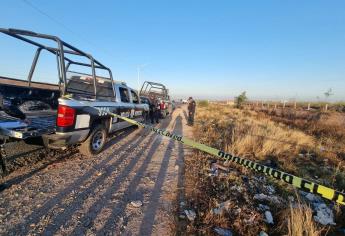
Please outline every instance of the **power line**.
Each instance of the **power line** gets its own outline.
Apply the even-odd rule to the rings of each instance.
[[[37,12],[44,16],[48,18],[53,22],[57,24],[64,29],[78,37],[80,39],[92,46],[96,47],[98,46],[94,43],[90,41],[83,36],[73,30],[60,21],[55,18],[51,16],[47,13],[30,2],[31,1],[26,0],[22,0],[25,4]],[[108,55],[109,56],[113,56],[104,50],[102,50],[102,52]]]

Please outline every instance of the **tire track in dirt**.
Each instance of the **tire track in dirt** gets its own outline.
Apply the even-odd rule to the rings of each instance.
[[[46,214],[67,196],[79,186],[80,186],[99,170],[109,162],[113,159],[113,154],[110,154],[99,163],[94,166],[88,171],[83,175],[81,176],[75,181],[50,199],[47,200],[43,205],[43,206],[37,209],[34,209],[32,213],[19,223],[8,229],[8,233],[9,232],[16,234],[23,234],[23,230],[26,231],[30,228],[30,225],[39,223],[40,219]],[[131,138],[127,142],[121,141],[120,145],[122,145],[118,152],[128,149],[128,145],[134,141],[140,138],[140,136],[137,136],[137,132],[134,133],[136,134],[132,134],[127,138]],[[66,165],[67,169],[68,167],[68,162],[62,163]],[[85,159],[89,162],[93,160],[90,159]]]
[[[117,226],[111,223],[120,219],[124,212],[127,205],[128,200],[130,200],[129,196],[133,195],[136,191],[136,189],[142,179],[142,177],[150,162],[153,156],[162,142],[162,137],[156,136],[155,140],[152,144],[145,158],[142,162],[135,175],[128,186],[126,186],[126,190],[123,194],[121,199],[120,199],[118,204],[114,206],[109,217],[104,225],[97,233],[97,235],[104,235],[110,232],[116,232],[117,229],[114,227]],[[158,178],[157,178],[156,183],[163,180]],[[144,235],[139,232],[138,235]],[[117,232],[120,233],[122,232]]]
[[[59,207],[65,209],[64,211],[59,214],[55,215],[51,220],[50,224],[44,229],[43,234],[52,235],[58,231],[60,227],[70,220],[74,214],[76,212],[82,208],[84,201],[80,201],[80,199],[85,199],[87,202],[88,197],[94,193],[98,192],[99,186],[104,184],[107,178],[111,178],[112,173],[117,170],[118,167],[121,166],[125,159],[131,157],[126,153],[122,153],[114,163],[108,163],[101,171],[107,173],[101,175],[96,179],[94,180],[92,184],[85,189],[79,192],[78,191],[79,189],[73,190],[78,192],[73,201],[66,204],[60,204]],[[144,141],[145,137],[146,136],[142,136],[131,145],[131,147],[139,145]],[[113,186],[108,186],[107,187],[112,190]],[[129,147],[125,152],[130,152]],[[124,169],[127,170],[128,166]],[[94,213],[96,209],[92,212]],[[80,220],[83,222],[83,219]]]
[[[111,163],[111,165],[107,165],[103,171],[107,173],[102,175],[92,183],[92,185],[87,188],[87,190],[80,192],[75,200],[63,208],[67,209],[61,214],[57,215],[53,218],[51,223],[44,230],[43,234],[52,234],[56,233],[59,229],[61,225],[63,225],[71,219],[75,212],[76,212],[83,208],[83,202],[78,201],[78,198],[86,199],[90,192],[96,192],[96,188],[105,183],[106,178],[111,178],[114,171],[128,158],[133,158],[129,165],[125,165],[123,170],[119,175],[115,177],[115,181],[121,182],[128,174],[132,169],[135,162],[140,156],[130,156],[134,154],[129,152],[131,148],[127,148],[126,153],[124,153],[120,156],[115,163]],[[95,204],[92,205],[90,209],[90,214],[86,214],[80,220],[81,223],[86,221],[90,223],[87,224],[89,228],[92,224],[92,216],[95,216],[100,209],[96,209],[99,208],[96,200]],[[146,136],[142,135],[140,139],[131,144],[131,147],[135,147],[138,146],[145,140]],[[107,191],[115,191],[117,187],[112,184],[107,184]],[[154,137],[153,134],[150,134],[151,138],[145,141],[147,146]],[[104,194],[101,199],[98,195],[96,198],[100,198],[99,200],[103,202],[104,200],[103,198],[107,199],[107,194]],[[74,235],[77,231],[74,230],[71,234]],[[78,225],[77,227],[74,229],[78,229]]]

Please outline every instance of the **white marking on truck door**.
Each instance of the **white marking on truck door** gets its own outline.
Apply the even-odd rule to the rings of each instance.
[[[85,128],[89,127],[90,117],[90,115],[83,114],[85,115],[77,115],[76,120],[75,128],[77,129],[81,128]]]

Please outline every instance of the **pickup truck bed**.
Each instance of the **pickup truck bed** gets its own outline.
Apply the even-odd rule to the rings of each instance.
[[[9,78],[0,77],[0,95],[1,97],[0,101],[4,104],[0,104],[0,134],[7,135],[7,136],[22,139],[38,136],[54,132],[55,128],[58,101],[58,97],[60,93],[57,85],[41,83],[31,83],[30,87],[28,86],[28,82]],[[16,111],[25,115],[25,120],[15,116]]]
[[[41,136],[44,134],[49,134],[55,132],[56,122],[56,115],[47,116],[33,117],[28,118],[25,123],[22,121],[9,116],[0,111],[0,134],[14,138],[21,139],[25,139],[30,137],[34,137]]]

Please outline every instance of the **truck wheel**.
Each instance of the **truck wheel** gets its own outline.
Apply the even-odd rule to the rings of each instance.
[[[106,139],[107,133],[104,126],[102,125],[98,125],[94,127],[89,136],[81,145],[79,148],[80,153],[87,156],[93,156],[99,154],[102,150],[106,142]]]

